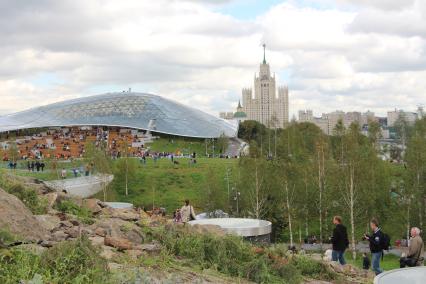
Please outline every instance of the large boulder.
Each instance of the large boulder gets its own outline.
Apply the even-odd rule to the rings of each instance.
[[[34,216],[31,212],[18,198],[13,195],[6,192],[0,188],[0,228],[6,228],[12,233],[16,235],[25,240],[35,240],[46,239],[48,236],[48,231]]]
[[[100,201],[97,199],[96,199],[90,198],[92,199],[87,199],[83,200],[83,207],[84,207],[90,210],[93,214],[97,214],[97,213],[101,212],[102,209],[100,205],[99,204]]]
[[[58,216],[45,214],[46,215],[35,215],[35,217],[39,222],[47,231],[51,231],[61,226],[61,222],[59,217]]]
[[[141,217],[139,213],[136,210],[132,209],[114,209],[113,208],[111,217],[114,218],[119,218],[126,221],[136,221],[140,219]]]
[[[128,239],[135,244],[141,244],[144,240],[144,236],[139,227],[133,223],[116,218],[102,218],[104,219],[97,220],[97,222],[90,227],[97,235],[102,236],[108,236]]]
[[[128,240],[124,238],[114,237],[106,236],[104,239],[104,245],[106,246],[110,246],[116,248],[120,250],[128,250],[133,248],[133,243]]]

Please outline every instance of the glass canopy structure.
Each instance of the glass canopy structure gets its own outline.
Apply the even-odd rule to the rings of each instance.
[[[153,94],[127,92],[119,92],[81,98],[59,102],[0,117],[0,132],[11,131],[23,129],[53,127],[86,126],[100,126],[134,128],[158,133],[197,138],[215,138],[225,135],[229,137],[235,137],[237,133],[236,127],[226,121],[201,111]]]

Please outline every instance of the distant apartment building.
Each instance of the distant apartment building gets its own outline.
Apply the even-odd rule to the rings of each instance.
[[[321,117],[314,117],[312,110],[300,110],[299,113],[299,122],[309,122],[313,123],[319,127],[325,134],[332,135],[337,124],[341,120],[345,128],[349,128],[352,123],[358,123],[361,127],[368,124],[371,120],[378,121],[378,118],[376,118],[374,112],[368,111],[364,113],[356,112],[347,112],[347,113],[338,110],[333,112],[327,113],[323,113]]]
[[[329,128],[327,119],[323,117],[314,117],[313,114],[312,110],[300,110],[298,113],[298,118],[299,122],[309,122],[314,124],[318,126],[324,133],[328,134],[329,132],[328,128]]]
[[[394,126],[396,121],[400,118],[405,120],[408,124],[414,124],[415,122],[418,118],[418,114],[415,112],[408,112],[401,110],[395,109],[395,110],[387,112],[387,125],[388,127],[392,127]]]
[[[298,120],[301,122],[311,122],[313,119],[313,111],[311,110],[299,110],[298,113]]]

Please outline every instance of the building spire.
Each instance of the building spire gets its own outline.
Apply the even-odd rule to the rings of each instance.
[[[266,64],[266,44],[261,45],[263,46],[264,51],[263,64]]]

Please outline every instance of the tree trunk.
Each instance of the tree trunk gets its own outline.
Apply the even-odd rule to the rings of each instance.
[[[255,166],[255,181],[256,199],[256,203],[255,214],[257,219],[261,218],[260,217],[260,209],[259,192],[259,187],[258,172],[257,161],[255,161],[256,165]]]
[[[408,202],[407,211],[407,228],[406,226],[407,234],[407,241],[409,240],[410,236],[410,202]]]
[[[350,211],[351,233],[352,251],[352,256],[355,261],[356,257],[356,252],[355,233],[355,229],[354,210],[354,197],[355,199],[354,192],[354,171],[353,166],[350,166],[350,180],[349,191]]]
[[[420,177],[420,172],[418,169],[417,173],[416,178],[417,176],[417,189],[419,196],[418,201],[419,199],[419,224],[421,231],[423,228],[423,212],[422,203],[423,199],[421,195],[421,191],[420,182],[421,178]]]
[[[309,227],[308,229],[309,224],[308,223],[309,214],[308,205],[306,201],[304,205],[305,207],[305,236],[308,237],[309,233]],[[304,184],[305,182],[305,196],[308,197],[308,188],[307,177],[305,174]],[[306,175],[306,172],[305,173]]]
[[[288,214],[289,234],[290,232],[290,245],[292,248],[293,244],[293,238],[292,223],[290,207],[289,192],[288,185],[289,184],[285,183],[286,195],[286,202]]]
[[[125,160],[126,164],[125,179],[125,193],[127,197],[128,195],[128,157],[126,157],[126,162]]]
[[[318,176],[319,196],[319,205],[318,203],[319,209],[319,226],[320,234],[319,239],[321,246],[322,244],[323,239],[322,236],[323,225],[323,221],[322,203],[322,198],[323,190],[322,183],[321,158],[320,152],[318,152]]]

